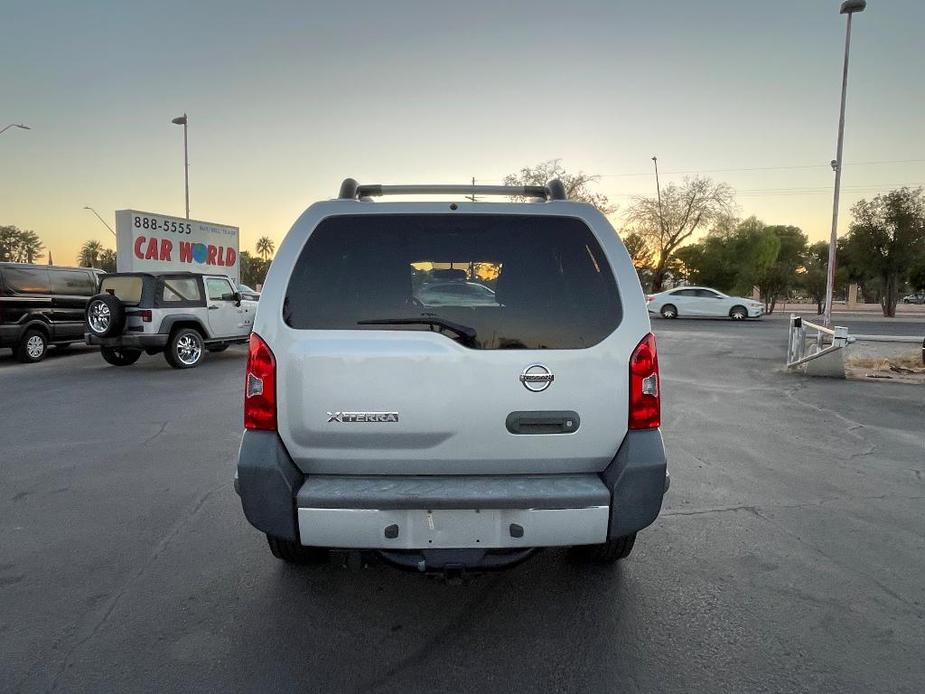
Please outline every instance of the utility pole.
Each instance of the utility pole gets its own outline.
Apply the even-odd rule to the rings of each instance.
[[[658,212],[660,228],[663,235],[664,235],[664,223],[662,215],[662,209],[659,180],[657,164],[657,156],[650,157],[654,163],[656,183],[657,190]]]
[[[470,195],[465,197],[472,202],[477,202],[478,200],[477,199],[474,191],[476,183],[476,179],[472,176],[471,181],[473,188],[473,193]]]
[[[831,317],[834,288],[834,280],[836,260],[838,216],[842,162],[849,56],[852,16],[856,12],[862,12],[866,7],[866,0],[846,0],[841,5],[840,14],[847,14],[847,21],[844,56],[841,97],[836,159],[831,162],[835,175],[833,209],[827,271],[826,298],[824,320],[826,326],[831,327],[832,323]]]

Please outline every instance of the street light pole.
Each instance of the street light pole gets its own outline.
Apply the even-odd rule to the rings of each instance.
[[[841,4],[840,14],[847,14],[847,19],[841,96],[836,158],[832,163],[835,175],[833,209],[827,272],[826,297],[824,320],[826,326],[832,326],[832,309],[836,256],[838,219],[844,131],[850,43],[852,18],[854,13],[863,11],[866,7],[866,0],[846,0]]]
[[[172,123],[183,126],[184,144],[184,166],[185,188],[186,218],[189,219],[189,193],[188,170],[188,141],[187,136],[188,118],[185,112],[183,116],[172,119]]]
[[[662,209],[659,180],[657,164],[657,156],[650,157],[654,163],[657,190],[658,210],[659,222],[662,234],[664,235],[664,224],[662,214]]]
[[[31,130],[31,127],[25,125],[21,123],[12,123],[0,129],[0,134],[13,127],[25,130]]]
[[[115,237],[117,236],[115,231],[112,228],[97,212],[94,208],[85,205],[83,209],[91,211],[107,228],[113,235]]]

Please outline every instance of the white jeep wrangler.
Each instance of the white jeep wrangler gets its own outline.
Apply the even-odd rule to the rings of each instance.
[[[393,563],[418,570],[450,573],[498,568],[518,562],[542,547],[569,546],[600,562],[626,558],[638,532],[657,518],[668,480],[661,434],[658,362],[643,292],[627,252],[608,221],[591,205],[568,201],[559,180],[544,186],[369,186],[347,179],[338,199],[309,206],[287,234],[270,269],[250,340],[244,399],[244,428],[235,483],[248,521],[267,535],[273,555],[295,563],[331,550],[374,550]],[[380,195],[430,193],[457,196],[458,202],[372,202]],[[475,193],[538,200],[512,203],[465,202],[463,196]]]
[[[100,346],[103,359],[112,365],[125,366],[135,363],[143,352],[151,355],[163,352],[168,363],[175,368],[193,368],[200,363],[205,351],[219,352],[236,343],[246,343],[252,328],[257,302],[243,299],[227,276],[185,272],[137,272],[105,274],[101,279],[100,292],[88,302],[85,317],[87,344]]]

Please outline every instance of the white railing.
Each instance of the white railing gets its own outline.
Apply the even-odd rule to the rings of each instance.
[[[810,322],[795,314],[791,314],[789,323],[787,357],[787,368],[793,368],[843,348],[855,340],[848,335],[847,327],[841,326],[828,327]],[[816,330],[816,334],[807,350],[807,328]],[[825,336],[829,336],[831,345],[823,347]]]
[[[790,314],[787,353],[787,368],[793,368],[845,348],[850,344],[857,342],[875,342],[921,344],[923,364],[925,364],[925,337],[888,335],[862,334],[849,335],[847,327],[837,326],[831,328],[808,321],[795,314]],[[816,331],[807,342],[807,328]],[[824,346],[825,342],[829,342],[828,346]]]

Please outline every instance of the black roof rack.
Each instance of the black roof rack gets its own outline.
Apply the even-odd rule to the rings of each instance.
[[[428,185],[424,184],[402,185],[359,184],[355,179],[346,178],[341,185],[338,199],[358,199],[391,195],[408,195],[443,194],[516,196],[552,200],[567,200],[568,198],[564,185],[559,179],[552,179],[545,186],[533,185],[522,186],[454,184],[444,185]]]

